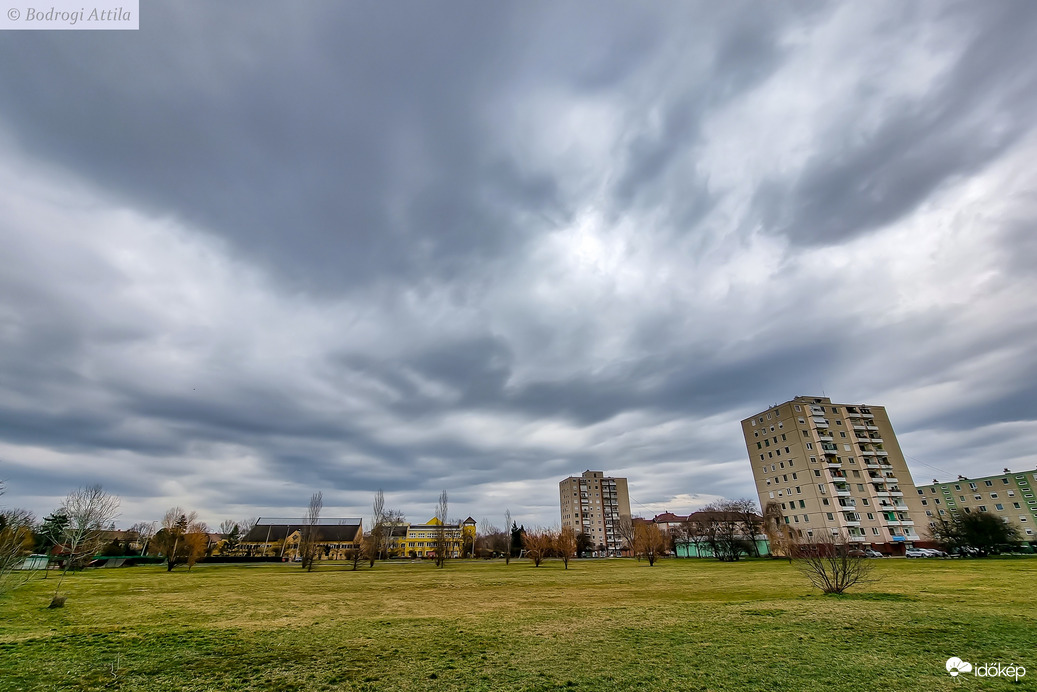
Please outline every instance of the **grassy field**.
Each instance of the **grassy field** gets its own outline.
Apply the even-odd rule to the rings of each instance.
[[[878,581],[839,598],[812,592],[803,577],[784,562],[762,560],[732,564],[701,560],[665,560],[653,567],[630,560],[577,561],[565,572],[557,561],[534,570],[528,562],[452,562],[442,571],[429,564],[391,563],[356,572],[332,564],[307,574],[294,565],[202,566],[167,574],[159,566],[90,571],[66,579],[67,605],[64,609],[46,610],[54,580],[36,582],[0,600],[0,690],[558,690],[956,690],[1037,689],[1037,559],[1008,560],[879,560]],[[969,675],[954,681],[943,668],[952,654],[972,663],[999,662],[1028,667],[1021,685]]]

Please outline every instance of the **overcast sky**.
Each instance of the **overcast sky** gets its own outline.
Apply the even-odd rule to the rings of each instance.
[[[1034,467],[1037,460],[1037,2],[805,2],[141,2],[140,32],[2,32],[0,46],[0,475],[9,486],[0,503],[47,513],[75,486],[96,482],[122,497],[121,525],[157,518],[174,503],[195,509],[210,523],[256,515],[301,515],[311,492],[323,490],[326,516],[368,516],[375,489],[415,522],[431,517],[441,489],[449,491],[451,515],[501,523],[506,506],[524,524],[558,524],[558,480],[590,468],[629,478],[634,514],[692,510],[714,498],[755,494],[739,420],[797,395],[826,394],[838,402],[886,405],[916,482]]]

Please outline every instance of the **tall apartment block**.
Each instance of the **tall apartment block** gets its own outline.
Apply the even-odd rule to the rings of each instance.
[[[623,547],[623,540],[618,529],[621,518],[629,520],[631,516],[627,483],[627,478],[605,477],[603,472],[588,470],[578,477],[573,476],[561,481],[559,485],[561,521],[563,527],[570,526],[578,533],[585,533],[590,537],[595,555],[619,555]]]
[[[1037,501],[1034,490],[1037,486],[1037,470],[1022,472],[1012,472],[1006,468],[1002,474],[977,478],[959,476],[956,481],[941,483],[934,479],[932,484],[918,487],[917,491],[929,528],[933,528],[938,518],[949,519],[955,515],[977,512],[988,512],[1015,526],[1021,539],[1037,548]]]
[[[804,538],[829,534],[847,535],[851,542],[889,554],[903,554],[905,549],[929,538],[919,534],[916,525],[924,516],[923,507],[884,407],[859,404],[834,404],[829,398],[801,396],[754,415],[741,422],[762,509],[772,502],[780,506],[785,521]]]

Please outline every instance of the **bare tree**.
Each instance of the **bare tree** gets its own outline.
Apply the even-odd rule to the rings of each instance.
[[[634,524],[632,516],[622,515],[616,523],[614,527],[615,531],[623,540],[626,548],[633,552],[634,534]]]
[[[533,561],[534,567],[538,567],[542,564],[543,560],[550,556],[555,548],[556,538],[555,534],[549,530],[538,527],[533,529],[526,531],[523,537],[523,543],[526,557]]]
[[[707,545],[717,559],[721,561],[738,561],[742,554],[750,552],[749,540],[755,541],[755,537],[745,537],[741,513],[737,504],[729,500],[721,500],[709,504],[695,515]]]
[[[513,519],[509,508],[506,508],[505,515],[505,525],[504,529],[507,535],[507,540],[506,547],[504,551],[506,565],[509,565],[513,546],[512,545],[512,533]]]
[[[186,511],[177,505],[167,510],[160,523],[161,527],[155,534],[151,541],[157,548],[158,552],[166,557],[166,570],[171,572],[176,566],[187,563],[191,568],[204,553],[207,541],[207,527],[198,519],[196,511]]]
[[[861,551],[855,550],[844,534],[838,532],[830,533],[826,530],[816,535],[807,537],[799,547],[795,564],[814,586],[826,593],[842,593],[848,588],[856,584],[871,581],[870,576],[873,564]]]
[[[385,526],[386,522],[385,513],[384,494],[382,489],[378,489],[374,497],[372,505],[373,514],[372,519],[371,538],[373,542],[374,553],[375,557],[381,555],[383,546],[387,544],[389,537],[385,536],[387,532],[391,535],[391,529]]]
[[[305,522],[301,530],[299,549],[302,567],[308,571],[313,571],[318,554],[320,538],[319,529],[319,520],[323,505],[322,492],[318,491],[311,496],[307,509]]]
[[[636,556],[643,557],[648,560],[650,566],[654,566],[655,561],[662,555],[668,544],[667,538],[660,529],[658,525],[650,521],[640,521],[634,526],[633,549]]]
[[[435,543],[436,565],[441,568],[445,566],[449,545],[447,536],[446,525],[448,514],[448,498],[447,491],[443,490],[440,495],[437,505],[436,516],[438,523],[435,534]]]
[[[356,571],[359,565],[365,558],[369,558],[371,553],[376,550],[374,543],[369,537],[362,534],[352,542],[350,548],[347,549],[345,556],[348,561],[352,563],[352,571]]]
[[[755,537],[762,532],[762,518],[758,512],[756,501],[750,498],[739,498],[731,502],[732,509],[738,513],[741,526],[741,533],[745,538],[751,554],[755,557],[760,557],[759,549]]]
[[[570,561],[576,555],[577,549],[577,535],[574,529],[570,526],[563,526],[557,535],[556,544],[556,550],[559,556],[562,560],[566,570]]]
[[[32,513],[25,510],[10,509],[12,510],[0,510],[0,596],[24,584],[36,570],[24,569],[25,558],[30,554],[34,542],[32,528],[35,518]],[[4,483],[0,480],[0,495],[4,494]]]
[[[147,550],[148,544],[154,536],[156,529],[154,522],[139,522],[132,525],[129,530],[139,547],[140,554],[143,556],[147,555]]]
[[[120,502],[118,497],[107,492],[99,485],[93,485],[72,490],[65,498],[60,513],[67,517],[68,521],[63,533],[61,549],[66,557],[64,567],[55,589],[50,607],[56,608],[64,606],[65,597],[59,595],[60,587],[69,569],[82,567],[96,554],[101,545],[101,534],[117,515]]]

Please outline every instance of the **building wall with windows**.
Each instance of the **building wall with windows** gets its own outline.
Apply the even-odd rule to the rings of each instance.
[[[622,554],[624,540],[620,532],[620,522],[629,522],[631,518],[627,478],[606,477],[602,471],[587,470],[581,476],[565,478],[559,484],[561,525],[571,527],[578,533],[585,533],[591,538],[592,554],[614,556]]]
[[[391,547],[392,554],[403,557],[420,558],[434,558],[439,533],[442,529],[446,540],[448,557],[457,558],[468,556],[474,548],[477,526],[476,521],[470,517],[463,521],[455,524],[442,524],[438,518],[434,517],[424,524],[407,524],[405,533],[401,535],[394,531]]]
[[[954,481],[941,483],[934,479],[933,483],[918,487],[917,492],[929,529],[941,518],[950,519],[953,515],[976,512],[990,512],[1016,527],[1022,540],[1037,547],[1037,496],[1034,491],[1037,486],[1037,468],[1022,472],[1013,472],[1006,468],[1001,474],[976,478],[960,477]]]
[[[786,521],[804,539],[828,533],[846,535],[851,542],[890,554],[902,554],[906,548],[928,542],[928,535],[919,535],[918,528],[924,515],[915,486],[885,408],[875,405],[833,403],[829,397],[800,396],[742,420],[741,424],[762,509],[775,502]]]

